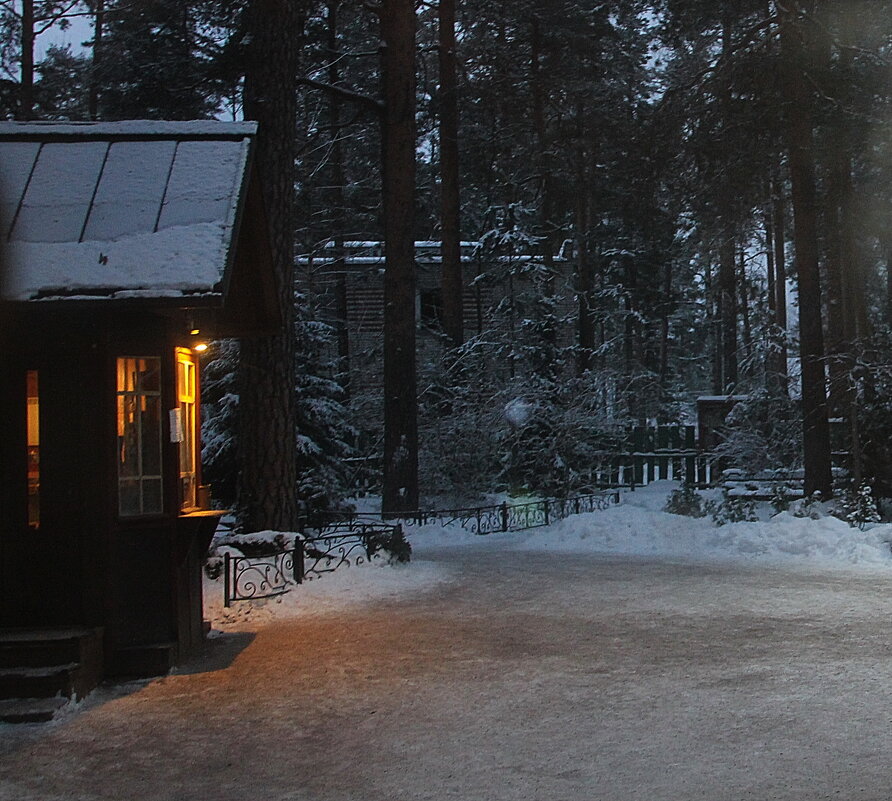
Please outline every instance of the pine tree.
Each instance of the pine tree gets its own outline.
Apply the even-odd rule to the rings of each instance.
[[[207,79],[209,64],[198,49],[198,20],[192,4],[173,0],[117,0],[102,7],[101,48],[102,57],[94,66],[94,78],[99,94],[97,112],[102,118],[111,120],[141,118],[183,120],[209,118],[219,109],[219,88]]]

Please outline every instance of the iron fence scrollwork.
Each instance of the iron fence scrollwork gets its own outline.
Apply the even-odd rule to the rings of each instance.
[[[397,561],[408,561],[411,549],[403,533],[403,526],[422,526],[433,523],[459,526],[477,535],[512,532],[542,527],[571,515],[605,510],[620,501],[620,491],[615,489],[568,498],[551,498],[516,504],[503,503],[496,505],[463,509],[411,512],[400,516],[401,523],[395,524],[353,516],[326,525],[314,535],[295,540],[293,548],[273,550],[250,556],[224,554],[224,602],[227,607],[236,600],[255,600],[282,595],[303,582],[317,578],[342,566],[364,564],[384,552]]]
[[[296,539],[292,548],[271,550],[248,556],[224,554],[224,606],[229,607],[233,601],[266,599],[284,594],[303,582],[315,579],[342,566],[359,565],[370,561],[383,552],[387,552],[398,561],[409,561],[410,546],[402,534],[402,526],[372,521],[351,520],[330,525],[317,535]]]
[[[460,509],[410,512],[399,517],[406,526],[422,526],[430,524],[451,525],[455,524],[475,534],[484,535],[493,533],[518,531],[541,527],[574,514],[602,511],[619,502],[620,498],[619,488],[568,498],[551,498],[516,504],[502,503],[498,505]]]

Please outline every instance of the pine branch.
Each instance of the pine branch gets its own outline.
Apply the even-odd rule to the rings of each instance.
[[[355,103],[369,107],[379,113],[384,112],[384,106],[383,102],[364,94],[347,89],[308,78],[298,78],[297,84],[307,86],[325,91]]]

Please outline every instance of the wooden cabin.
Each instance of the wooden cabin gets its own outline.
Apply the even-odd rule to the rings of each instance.
[[[327,354],[333,359],[348,355],[350,391],[381,396],[383,389],[384,265],[384,242],[366,241],[325,242],[314,252],[299,255],[296,260],[298,284],[304,288],[309,288],[321,297],[320,314],[338,333],[338,351]],[[465,338],[481,335],[497,323],[492,310],[510,298],[529,290],[529,276],[545,268],[541,255],[487,253],[480,241],[462,241],[460,247],[463,278],[462,307]],[[441,243],[437,241],[415,241],[417,350],[420,363],[438,361],[442,355]],[[576,292],[572,285],[573,262],[568,253],[570,245],[568,241],[552,259],[555,273],[552,289],[555,315],[557,319],[556,342],[559,347],[573,346],[576,337],[575,314],[577,307]]]
[[[267,229],[251,159],[256,126],[252,123],[130,121],[118,123],[0,123],[0,322],[0,666],[38,659],[27,644],[76,637],[92,683],[103,675],[147,675],[165,672],[204,639],[201,569],[218,518],[201,478],[199,350],[210,338],[270,333],[278,324]]]

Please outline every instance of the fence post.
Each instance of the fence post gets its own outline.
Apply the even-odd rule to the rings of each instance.
[[[224,555],[224,607],[229,609],[231,600],[230,595],[230,555],[227,551]]]
[[[508,532],[508,522],[509,518],[507,501],[503,501],[501,508],[501,528],[502,532]]]
[[[544,508],[544,513],[545,525],[548,525],[550,521],[549,508],[549,502],[547,499],[543,502]]]
[[[295,541],[293,557],[293,567],[295,583],[299,585],[303,583],[305,572],[305,546],[302,538]]]

